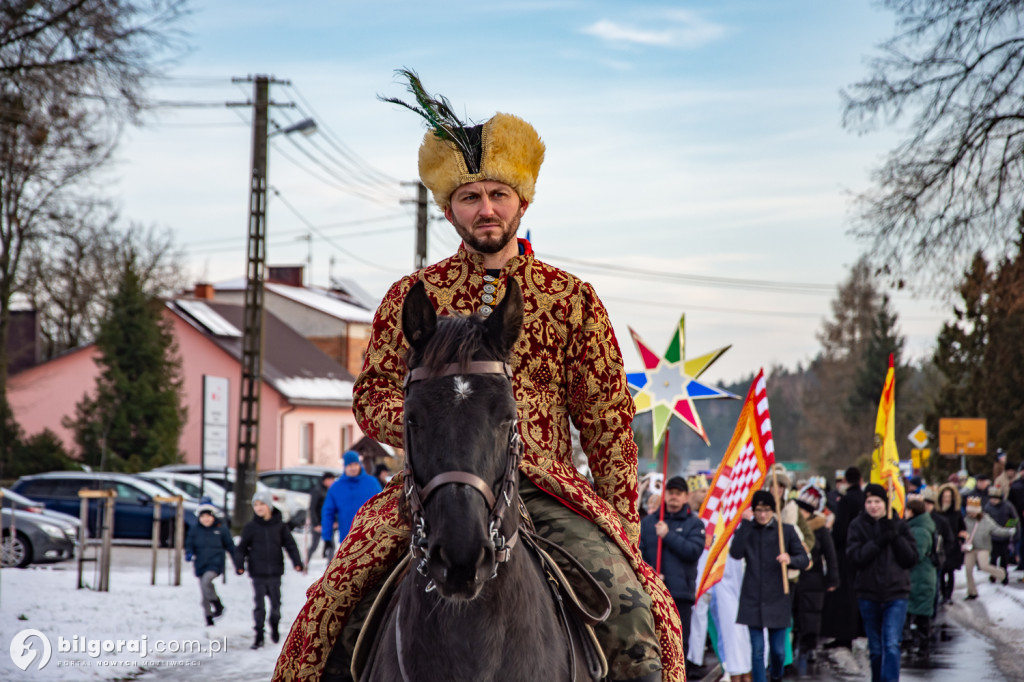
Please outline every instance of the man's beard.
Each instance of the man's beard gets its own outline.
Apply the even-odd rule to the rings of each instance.
[[[516,235],[520,224],[521,213],[517,211],[513,218],[506,224],[499,219],[489,220],[477,220],[474,226],[493,222],[497,222],[503,228],[500,234],[495,236],[477,236],[473,230],[467,228],[452,216],[451,221],[458,234],[473,251],[484,254],[493,254],[502,251]]]

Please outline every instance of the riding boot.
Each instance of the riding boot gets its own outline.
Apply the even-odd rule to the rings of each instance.
[[[250,648],[254,650],[261,648],[264,644],[264,633],[262,629],[254,631],[256,632],[254,641]]]

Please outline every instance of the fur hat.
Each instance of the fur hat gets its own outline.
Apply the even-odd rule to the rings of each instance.
[[[774,469],[774,478],[777,484],[787,489],[792,485],[791,480],[785,468],[781,465],[776,465]],[[772,480],[771,476],[767,477],[767,479],[769,486]]]
[[[1003,498],[1003,491],[1001,487],[997,485],[992,485],[988,487],[987,493],[989,497],[994,497]]]
[[[947,483],[940,486],[939,487],[936,493],[936,504],[940,505],[942,500],[944,491],[949,490],[952,494],[952,507],[955,511],[959,511],[961,507],[961,496],[958,488],[955,484]],[[947,511],[940,506],[939,511]]]
[[[937,501],[937,497],[936,493],[934,489],[930,487],[926,487],[922,492],[922,498],[924,502],[935,504]]]
[[[981,498],[976,496],[970,496],[966,499],[965,506],[966,511],[968,514],[977,513],[981,513],[983,508]]]
[[[422,183],[432,192],[435,203],[443,209],[449,207],[451,196],[458,187],[468,183],[486,180],[501,182],[513,188],[523,201],[533,202],[536,181],[545,153],[545,146],[534,128],[522,119],[510,114],[498,113],[481,125],[466,128],[474,142],[473,152],[477,159],[467,160],[463,152],[454,142],[440,138],[434,130],[427,130],[419,150],[419,172]],[[480,168],[477,172],[470,172],[473,166]]]

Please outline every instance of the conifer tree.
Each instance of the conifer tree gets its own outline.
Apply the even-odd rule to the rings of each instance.
[[[76,418],[67,425],[72,427],[84,462],[105,470],[137,471],[175,462],[179,459],[178,445],[185,417],[181,401],[180,362],[169,323],[162,316],[163,304],[159,299],[146,293],[141,285],[134,257],[129,255],[124,261],[117,288],[109,299],[106,315],[100,326],[96,341],[100,369],[95,394],[84,396],[76,408]]]

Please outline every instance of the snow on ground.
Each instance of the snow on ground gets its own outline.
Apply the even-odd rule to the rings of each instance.
[[[181,586],[170,586],[169,550],[160,550],[156,586],[150,586],[150,549],[115,545],[108,593],[76,588],[76,561],[24,569],[3,569],[0,573],[0,680],[18,682],[25,680],[192,680],[269,680],[281,646],[270,642],[268,628],[265,648],[253,652],[252,588],[248,576],[236,576],[229,560],[226,585],[219,578],[215,584],[226,610],[213,627],[206,627],[200,606],[199,586],[191,563],[183,563]],[[283,639],[304,602],[306,588],[321,575],[328,561],[314,556],[308,576],[295,571],[288,560],[282,582],[281,634]],[[42,670],[37,669],[45,648],[39,637],[26,637],[23,645],[37,652],[25,671],[16,666],[11,654],[12,639],[25,629],[36,629],[48,638],[52,657]],[[115,648],[122,639],[121,653],[100,651],[106,639]],[[92,565],[86,564],[86,583],[94,582]],[[301,549],[301,537],[295,536]],[[19,654],[25,647],[15,647]]]

